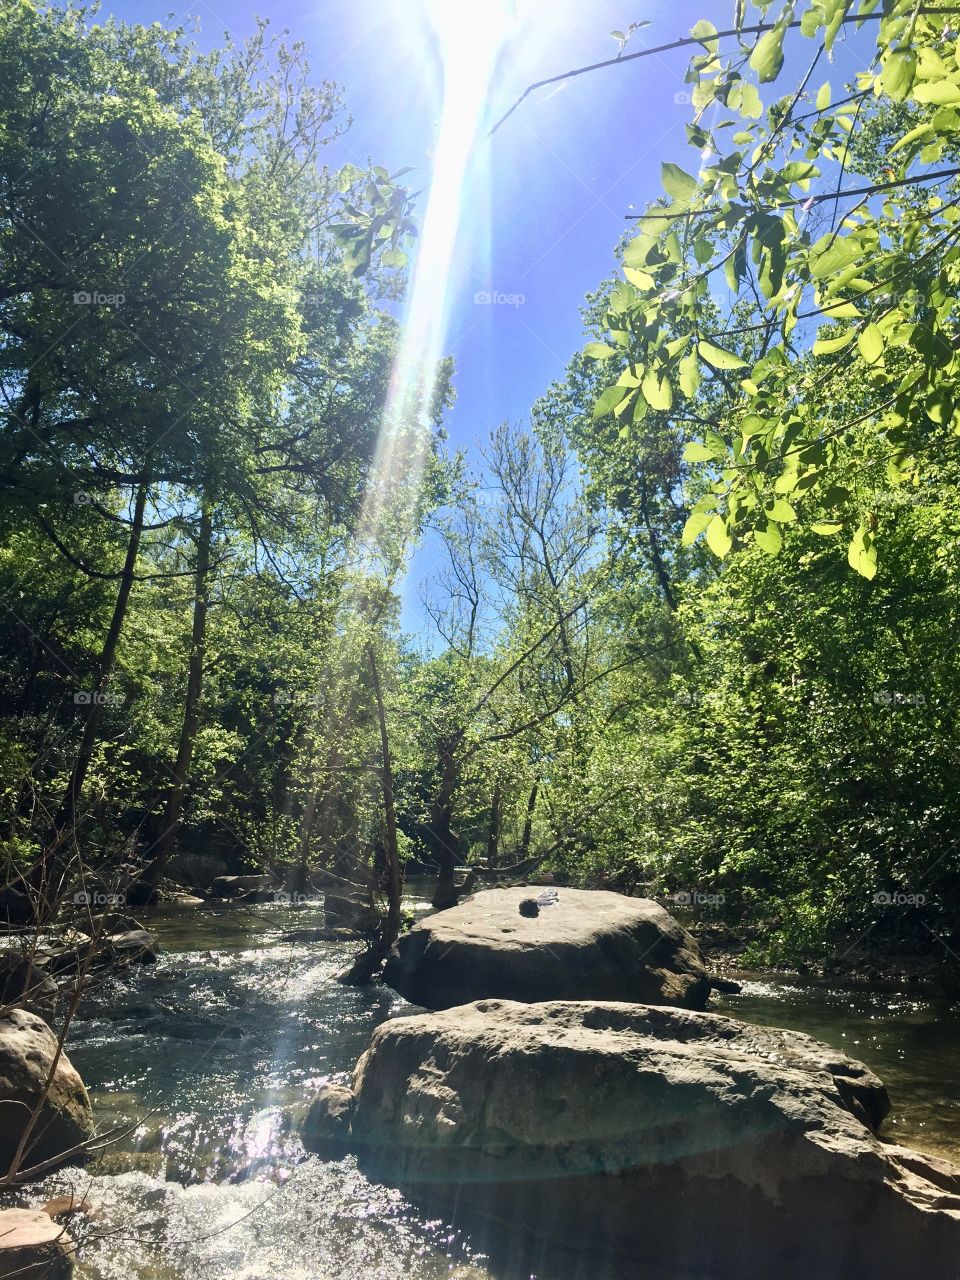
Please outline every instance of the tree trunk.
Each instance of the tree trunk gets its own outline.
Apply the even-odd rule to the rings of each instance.
[[[501,824],[501,788],[500,779],[495,779],[491,800],[486,856],[486,868],[491,870],[495,867],[498,855]]]
[[[430,832],[433,853],[438,869],[437,883],[431,904],[439,911],[456,905],[458,898],[455,881],[456,855],[456,842],[452,829],[452,803],[457,781],[457,761],[454,748],[442,745],[439,755],[440,783],[431,809]]]
[[[381,743],[381,781],[385,818],[385,849],[387,861],[388,885],[388,912],[384,937],[384,953],[391,948],[399,935],[401,918],[402,889],[403,885],[398,846],[392,763],[386,718],[379,673],[374,650],[372,644],[368,648],[368,656],[376,704]]]
[[[291,892],[306,894],[309,884],[310,853],[317,808],[318,783],[315,777],[305,800],[300,822],[300,828],[298,844],[298,861],[291,880],[290,887]]]
[[[155,890],[174,850],[181,820],[198,726],[205,662],[206,630],[209,601],[209,572],[212,535],[212,503],[205,496],[202,501],[195,573],[195,585],[192,630],[185,704],[177,755],[172,772],[172,785],[168,793],[155,854],[143,877],[144,882]]]
[[[45,903],[52,905],[50,891],[54,858],[76,829],[78,804],[96,746],[98,730],[107,687],[113,668],[132,589],[143,529],[149,482],[143,480],[137,489],[133,517],[120,584],[110,624],[100,656],[96,686],[91,695],[88,712],[78,753],[63,799],[50,827],[45,849],[31,876]]]
[[[520,861],[528,856],[532,837],[533,820],[539,791],[539,781],[535,781],[528,796],[525,818],[519,850]]]
[[[385,820],[385,837],[384,844],[387,866],[388,892],[388,913],[381,926],[379,937],[367,950],[359,954],[351,965],[338,978],[344,984],[358,986],[367,984],[379,969],[399,935],[401,919],[402,889],[403,885],[398,846],[392,763],[386,717],[375,651],[372,644],[367,646],[367,654],[375,700],[381,745],[381,761],[380,774]]]

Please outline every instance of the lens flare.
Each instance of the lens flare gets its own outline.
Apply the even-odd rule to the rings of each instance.
[[[428,196],[412,274],[400,345],[361,518],[361,543],[368,555],[382,552],[388,526],[391,538],[412,532],[431,432],[430,400],[449,320],[457,243],[471,177],[479,161],[479,143],[498,57],[517,26],[516,6],[511,0],[424,0],[422,20],[430,25],[443,65],[443,96]]]

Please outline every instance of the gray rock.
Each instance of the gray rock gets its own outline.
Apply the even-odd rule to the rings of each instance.
[[[107,954],[112,961],[124,964],[135,963],[155,963],[158,957],[157,942],[154,935],[143,929],[134,929],[128,931],[112,934],[104,940]]]
[[[380,1027],[356,1067],[351,1090],[328,1087],[313,1104],[303,1129],[305,1146],[330,1156],[353,1150],[367,1175],[396,1185],[426,1209],[472,1231],[477,1246],[544,1272],[542,1250],[582,1248],[590,1240],[592,1274],[673,1276],[700,1267],[714,1280],[847,1280],[868,1276],[891,1280],[954,1275],[960,1242],[960,1168],[882,1143],[865,1122],[879,1123],[889,1106],[883,1085],[864,1065],[800,1033],[748,1026],[720,1015],[621,1003],[481,1001],[464,1007],[389,1021]]]
[[[67,930],[62,936],[62,944],[44,948],[41,954],[43,964],[53,973],[60,977],[74,977],[82,973],[92,973],[113,966],[124,966],[134,963],[154,963],[158,957],[157,938],[130,918],[118,917],[104,929],[101,922],[94,922],[98,937],[93,937],[75,930]]]
[[[56,1005],[57,985],[45,970],[20,951],[10,949],[0,953],[0,1006],[16,1005],[33,1011],[48,1012]]]
[[[0,924],[4,924],[16,926],[30,922],[33,916],[33,912],[29,897],[14,885],[8,884],[0,887]]]
[[[0,1173],[5,1173],[10,1166],[30,1115],[41,1098],[56,1054],[57,1040],[52,1031],[40,1017],[24,1010],[13,1010],[0,1020]],[[27,1169],[49,1159],[57,1159],[92,1136],[94,1128],[91,1106],[82,1081],[66,1055],[61,1053],[49,1087],[26,1146],[20,1168]]]
[[[370,901],[357,895],[345,893],[336,893],[328,889],[324,896],[324,918],[328,927],[343,927],[363,931],[371,931],[377,928],[380,922],[380,913]]]
[[[217,877],[210,886],[210,896],[214,898],[236,898],[242,895],[271,888],[272,878],[268,875],[227,875]]]
[[[204,906],[204,899],[182,890],[163,890],[161,894],[161,903],[184,908]]]
[[[74,1246],[61,1225],[44,1211],[17,1208],[0,1210],[0,1278],[29,1277],[33,1280],[67,1280],[73,1273]]]
[[[437,1009],[486,998],[532,1001],[555,1000],[618,1000],[703,1008],[709,996],[709,982],[695,941],[657,902],[610,892],[561,889],[552,903],[533,918],[520,913],[520,903],[530,898],[529,889],[518,887],[483,891],[452,909],[425,917],[399,939],[385,969],[385,981],[414,1004]]]

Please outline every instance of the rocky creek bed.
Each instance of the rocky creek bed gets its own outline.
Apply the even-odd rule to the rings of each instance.
[[[70,1187],[86,1190],[97,1217],[76,1216],[69,1229],[81,1247],[76,1275],[101,1280],[198,1280],[240,1275],[248,1280],[348,1280],[400,1276],[423,1280],[444,1276],[515,1280],[519,1258],[480,1258],[443,1215],[415,1208],[398,1189],[368,1179],[351,1153],[329,1161],[307,1154],[284,1120],[284,1108],[305,1103],[327,1081],[344,1084],[377,1025],[414,1010],[389,988],[354,990],[332,982],[353,951],[348,943],[288,941],[291,932],[322,925],[320,907],[265,904],[155,912],[149,919],[163,947],[158,964],[118,977],[91,998],[71,1032],[69,1055],[90,1089],[98,1122],[123,1124],[129,1131],[96,1166],[56,1173],[4,1201],[35,1206]],[[960,1158],[960,1016],[945,1002],[908,994],[756,981],[738,995],[714,998],[712,1007],[751,1022],[798,1028],[867,1063],[889,1086],[893,1108],[881,1132],[901,1143]],[[582,1249],[539,1264],[538,1280],[603,1276],[602,1239],[586,1237]],[[660,1267],[657,1280],[675,1280]]]

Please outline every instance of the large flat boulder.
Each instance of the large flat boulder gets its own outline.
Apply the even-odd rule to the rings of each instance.
[[[68,1158],[73,1149],[93,1136],[94,1124],[91,1106],[82,1080],[64,1052],[56,1060],[57,1039],[51,1029],[38,1015],[16,1008],[0,1019],[0,1175],[7,1173],[16,1152],[28,1120],[42,1098],[37,1119],[27,1140],[19,1168],[27,1170],[47,1161]]]
[[[356,1068],[351,1087],[328,1086],[315,1100],[302,1127],[305,1146],[328,1156],[354,1151],[365,1173],[399,1187],[430,1211],[469,1229],[480,1246],[544,1273],[546,1249],[590,1252],[593,1275],[709,1276],[713,1280],[852,1280],[866,1275],[881,1280],[953,1275],[960,1255],[960,1168],[881,1142],[874,1132],[889,1108],[883,1084],[862,1064],[800,1033],[749,1026],[719,1015],[623,1003],[480,1001],[464,1007],[388,1021],[378,1029]]]
[[[521,887],[479,892],[458,906],[423,918],[399,939],[385,969],[385,981],[414,1004],[437,1010],[487,997],[523,1001],[566,1000],[615,1000],[704,1009],[709,995],[709,984],[695,940],[657,902],[606,891],[588,891],[562,888],[537,895],[539,890]]]

